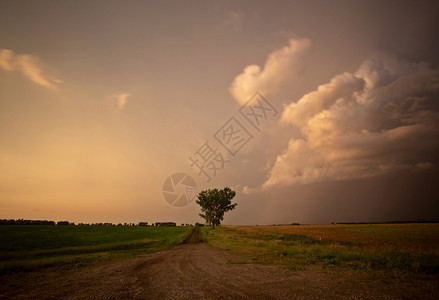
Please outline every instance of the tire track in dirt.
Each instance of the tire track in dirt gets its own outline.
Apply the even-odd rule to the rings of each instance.
[[[213,248],[202,242],[199,229],[194,229],[193,233],[182,244],[169,250],[147,255],[141,258],[129,259],[71,270],[61,274],[57,273],[34,276],[26,275],[19,281],[15,280],[12,286],[3,286],[0,290],[0,297],[22,299],[32,298],[39,299],[402,299],[402,294],[411,298],[433,299],[437,284],[433,281],[423,287],[411,281],[390,281],[386,283],[379,280],[370,280],[356,279],[340,272],[324,272],[312,268],[302,271],[291,271],[272,266],[253,264],[231,264],[229,254]],[[423,297],[416,297],[420,292]]]

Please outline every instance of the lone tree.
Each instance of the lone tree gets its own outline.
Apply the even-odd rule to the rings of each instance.
[[[232,204],[231,201],[236,194],[236,192],[227,187],[221,190],[216,189],[210,190],[210,189],[200,192],[198,196],[198,200],[195,202],[201,207],[201,211],[200,216],[205,219],[207,224],[212,226],[212,229],[214,229],[216,225],[220,225],[224,217],[224,213],[228,211],[233,210],[237,205],[237,203]]]

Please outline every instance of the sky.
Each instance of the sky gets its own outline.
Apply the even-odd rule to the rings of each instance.
[[[50,1],[6,1],[0,3],[0,218],[66,220],[77,222],[141,222],[173,221],[179,223],[202,222],[195,200],[196,193],[206,189],[230,187],[236,191],[237,208],[225,215],[224,224],[254,224],[360,222],[439,219],[439,55],[439,6],[436,1]]]

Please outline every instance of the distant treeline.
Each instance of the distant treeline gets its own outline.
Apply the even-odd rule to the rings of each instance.
[[[53,225],[76,226],[148,226],[171,227],[175,227],[178,225],[174,222],[156,222],[149,225],[148,222],[139,222],[138,224],[134,223],[120,223],[116,224],[112,223],[81,223],[75,224],[74,222],[64,221],[58,221],[58,222],[47,220],[34,220],[16,219],[18,220],[12,219],[0,219],[0,225]],[[192,224],[187,224],[183,223],[179,226],[192,226]]]
[[[18,220],[10,219],[0,219],[0,225],[54,225],[57,224],[53,221],[43,220],[34,220],[16,219]]]

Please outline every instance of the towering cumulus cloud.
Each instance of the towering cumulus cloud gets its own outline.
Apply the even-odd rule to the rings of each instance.
[[[372,177],[392,172],[406,170],[418,170],[436,167],[439,161],[439,70],[431,69],[424,63],[393,62],[384,63],[379,61],[369,60],[363,63],[355,73],[345,73],[334,77],[330,82],[320,86],[315,90],[305,95],[298,101],[286,107],[281,118],[282,123],[292,125],[300,129],[301,137],[291,138],[287,148],[276,160],[263,187],[267,188],[277,185],[303,184],[327,180],[342,180]]]
[[[271,53],[268,57],[263,68],[256,64],[246,66],[242,73],[236,76],[230,87],[230,92],[239,103],[244,104],[257,90],[266,96],[275,94],[279,89],[282,83],[295,77],[302,70],[304,62],[304,58],[311,44],[310,40],[306,39],[291,39],[286,46]]]

